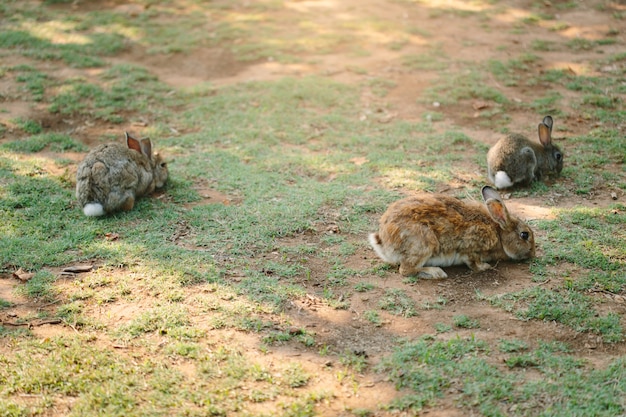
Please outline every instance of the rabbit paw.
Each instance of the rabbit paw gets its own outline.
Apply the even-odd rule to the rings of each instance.
[[[408,266],[404,264],[401,264],[399,271],[401,275],[406,276],[416,276],[424,278],[436,279],[441,278],[447,278],[447,274],[439,267],[421,267],[417,268]]]
[[[468,263],[468,267],[473,271],[478,272],[482,272],[492,268],[493,267],[489,264],[484,262],[476,261],[471,261]]]
[[[135,200],[132,196],[129,196],[125,201],[121,208],[123,211],[128,211],[132,210],[134,206]]]

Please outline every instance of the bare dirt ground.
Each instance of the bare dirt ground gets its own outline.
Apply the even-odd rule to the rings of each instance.
[[[516,20],[528,14],[534,3],[528,0],[507,0],[505,8],[486,23],[454,14],[432,17],[440,8],[475,11],[488,6],[455,0],[437,0],[420,3],[421,7],[407,7],[407,2],[378,0],[305,0],[285,2],[285,20],[295,11],[321,26],[339,20],[378,18],[415,27],[417,33],[429,33],[428,39],[417,35],[399,52],[387,47],[384,39],[376,39],[364,30],[361,47],[368,52],[362,56],[348,55],[340,48],[332,53],[305,57],[300,64],[286,64],[270,61],[243,63],[234,59],[227,48],[201,49],[182,56],[151,55],[137,47],[113,60],[133,63],[146,68],[175,89],[207,82],[220,86],[254,80],[270,80],[288,76],[322,74],[345,83],[358,84],[374,76],[390,80],[396,84],[385,97],[379,97],[364,87],[361,102],[355,104],[366,117],[374,117],[383,109],[392,119],[419,120],[424,113],[435,108],[416,99],[436,79],[437,71],[409,71],[399,63],[400,54],[428,52],[435,45],[439,54],[452,58],[452,65],[461,66],[467,61],[506,60],[527,52],[534,39],[561,42],[566,38],[600,39],[613,29],[616,21],[610,18],[611,11],[626,9],[623,3],[605,2],[607,9],[599,11],[592,2],[578,4],[573,10],[556,8],[552,1],[543,2],[542,11],[555,14],[570,25],[566,31],[549,31],[544,28],[516,33],[510,30]],[[382,281],[375,277],[358,277],[352,284],[362,281],[374,283],[379,287],[373,291],[352,294],[348,310],[335,310],[316,297],[316,280],[323,281],[330,267],[325,260],[312,255],[306,260],[312,279],[301,283],[310,293],[291,305],[287,313],[295,327],[310,329],[320,342],[341,351],[365,352],[373,364],[389,352],[390,340],[398,336],[414,338],[433,332],[435,323],[451,323],[454,316],[464,314],[481,321],[481,328],[464,331],[494,344],[501,338],[515,338],[532,342],[549,337],[568,343],[576,354],[599,366],[626,352],[625,344],[604,345],[596,335],[580,334],[564,326],[549,322],[521,321],[477,298],[477,293],[487,296],[516,291],[533,286],[527,264],[501,264],[492,270],[479,274],[470,274],[466,268],[449,268],[447,280],[422,280],[416,285],[407,284],[395,271]],[[43,109],[15,100],[0,117],[5,121],[21,117],[40,120],[45,129],[72,132],[72,136],[89,144],[104,134],[117,134],[121,129],[134,127],[109,124],[100,121],[54,118]],[[335,387],[338,401],[328,407],[328,415],[339,415],[344,407],[371,407],[388,402],[399,394],[383,375],[371,372],[360,376],[362,389],[358,395],[331,378],[329,373],[320,372],[315,384]],[[577,206],[606,207],[613,202],[610,189],[599,187],[591,195],[553,195],[546,199],[522,198],[508,201],[509,208],[524,218],[537,219],[552,218],[550,206],[569,207]],[[471,100],[437,108],[445,119],[434,126],[442,131],[453,123],[469,136],[490,145],[498,140],[497,126],[487,126]],[[403,288],[419,305],[436,304],[439,299],[446,299],[445,309],[421,309],[417,317],[403,318],[382,312],[383,326],[375,327],[362,316],[365,311],[376,309],[378,300],[386,288]],[[312,370],[332,366],[302,347],[288,345],[265,355],[258,354],[259,340],[241,332],[225,331],[222,338],[247,347],[256,360],[271,363],[285,357],[298,357]],[[541,61],[529,72],[536,73],[554,68],[566,68],[575,73],[594,74],[588,62],[598,56],[596,51],[558,51],[541,52]],[[2,279],[0,283],[0,299],[17,302],[16,307],[8,310],[8,319],[53,306],[33,306],[10,291],[18,282]],[[568,118],[556,120],[558,135],[564,137],[581,134],[592,128],[576,109],[567,107]],[[322,239],[334,223],[318,224],[316,233],[310,232],[282,241],[282,245],[315,245],[324,250]],[[527,110],[511,114],[510,128],[533,137],[538,116]],[[131,13],[139,6],[120,1],[78,2],[66,7],[76,11],[98,8],[117,8]],[[498,86],[511,99],[529,102],[549,85],[522,88]],[[120,323],[134,316],[143,306],[113,303],[107,317]],[[359,249],[347,263],[356,269],[363,269],[381,262],[370,249]],[[199,184],[204,200],[198,204],[237,204],[236,199]],[[42,323],[32,329],[35,334],[44,337],[70,330]],[[445,402],[428,415],[455,416],[462,412]],[[618,42],[605,48],[606,53],[615,53],[626,44],[626,32],[622,26]],[[608,308],[623,316],[626,312],[626,303],[607,298]],[[89,74],[54,63],[49,70],[57,76],[66,76],[73,71]],[[466,168],[470,177],[485,176],[486,167],[469,164]],[[564,153],[574,152],[563,139]],[[279,253],[267,253],[265,257],[279,259]],[[14,90],[14,86],[0,85],[1,90]],[[558,287],[561,283],[547,282],[542,285]],[[227,279],[238,280],[234,271]],[[68,156],[79,161],[81,154]],[[496,355],[493,363],[502,362]]]

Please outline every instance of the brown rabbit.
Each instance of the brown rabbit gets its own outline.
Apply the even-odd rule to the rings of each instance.
[[[497,189],[509,188],[516,184],[529,184],[534,180],[540,180],[544,177],[559,174],[563,167],[563,154],[557,146],[552,144],[552,134],[553,120],[551,116],[546,116],[538,126],[539,143],[531,141],[521,134],[513,133],[499,140],[489,151],[487,155],[488,171],[488,176],[491,182],[495,184]]]
[[[535,253],[534,235],[529,226],[519,219],[509,214],[498,193],[492,187],[486,186],[481,190],[485,205],[475,201],[465,201],[442,194],[421,194],[403,199],[392,204],[383,215],[380,220],[379,232],[370,234],[369,242],[380,258],[391,264],[400,265],[399,272],[405,276],[415,275],[436,278],[444,278],[448,276],[440,267],[465,264],[474,271],[484,271],[491,267],[488,262],[503,260],[521,260],[533,257]]]
[[[117,143],[103,144],[92,150],[79,165],[77,173],[76,196],[86,216],[99,216],[121,210],[128,211],[134,207],[136,198],[150,193],[164,185],[168,177],[167,165],[157,153],[153,154],[151,141],[147,138],[139,140],[125,133],[127,146]]]

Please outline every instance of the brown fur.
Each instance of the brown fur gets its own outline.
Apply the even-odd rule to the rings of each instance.
[[[152,145],[149,139],[137,140],[126,133],[127,142],[126,146],[118,143],[103,144],[92,150],[79,165],[77,172],[76,197],[83,208],[88,204],[96,203],[101,205],[105,213],[110,213],[121,210],[126,211],[133,209],[136,198],[150,193],[164,185],[168,176],[167,167],[159,155],[152,153]]]
[[[392,204],[380,219],[379,232],[370,236],[370,242],[382,259],[393,264],[399,264],[401,275],[424,275],[434,277],[446,277],[445,273],[438,267],[464,263],[474,271],[482,271],[490,267],[489,262],[511,259],[525,259],[534,256],[534,238],[531,230],[524,222],[509,214],[497,193],[490,187],[483,188],[484,205],[474,201],[463,201],[446,195],[436,194],[421,194],[398,201]],[[522,232],[528,233],[528,239],[524,240],[520,237]]]

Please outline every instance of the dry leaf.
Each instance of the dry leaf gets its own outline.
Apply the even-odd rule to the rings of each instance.
[[[31,279],[36,274],[27,272],[20,268],[19,270],[14,272],[13,276],[23,282],[25,282]]]
[[[473,109],[476,110],[481,110],[489,107],[489,104],[485,102],[481,101],[475,101],[472,105]]]
[[[106,233],[105,236],[106,240],[113,241],[118,239],[119,238],[119,234],[115,233]]]

